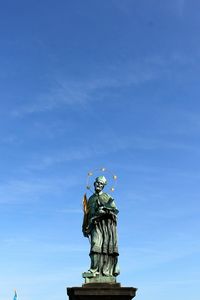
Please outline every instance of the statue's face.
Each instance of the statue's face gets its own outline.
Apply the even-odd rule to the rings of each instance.
[[[104,184],[102,182],[96,181],[94,183],[95,191],[96,193],[100,193],[103,189],[104,188]]]

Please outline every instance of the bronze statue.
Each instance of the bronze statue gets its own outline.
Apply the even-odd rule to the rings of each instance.
[[[86,272],[82,273],[84,278],[99,278],[103,282],[106,278],[106,281],[112,281],[119,274],[118,259],[118,248],[116,226],[117,228],[117,215],[119,211],[117,209],[113,198],[108,194],[102,191],[108,182],[104,176],[100,176],[95,179],[94,185],[94,192],[92,196],[87,200],[86,195],[84,195],[84,217],[82,229],[84,236],[89,238],[91,247],[90,248],[90,256],[91,262],[90,269]]]

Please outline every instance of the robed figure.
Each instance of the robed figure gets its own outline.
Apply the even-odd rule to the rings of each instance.
[[[118,247],[116,227],[117,227],[117,215],[119,211],[117,209],[113,198],[109,194],[102,192],[107,182],[106,178],[104,176],[100,176],[95,179],[94,185],[94,193],[87,201],[86,194],[84,197],[84,217],[82,229],[84,236],[89,238],[90,242],[90,254],[91,262],[90,269],[86,272],[83,273],[83,277],[87,278],[107,276],[105,277],[115,277],[119,275],[118,258]]]

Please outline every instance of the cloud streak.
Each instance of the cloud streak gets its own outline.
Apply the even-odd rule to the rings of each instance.
[[[43,255],[46,253],[50,254],[55,253],[66,253],[83,252],[83,253],[87,252],[87,247],[83,245],[78,244],[60,243],[56,242],[50,243],[36,239],[26,238],[18,237],[20,238],[15,237],[12,237],[1,240],[1,251],[5,250],[8,251],[13,249],[14,247],[16,251],[21,251],[28,254],[28,255],[32,255],[33,253]]]
[[[177,260],[183,259],[191,255],[198,255],[200,252],[200,244],[197,242],[191,242],[190,238],[183,241],[179,241],[179,244],[177,244],[177,238],[175,243],[171,237],[171,240],[165,241],[159,240],[159,244],[147,245],[143,248],[126,247],[121,249],[121,255],[123,260],[123,264],[125,265],[127,270],[136,269],[140,270],[152,268],[156,267],[160,265],[173,262]],[[134,252],[134,259],[135,257],[133,264],[130,263]],[[173,245],[169,249],[169,245]]]
[[[38,201],[39,197],[43,196],[50,193],[55,195],[60,193],[64,188],[68,188],[77,184],[77,180],[71,176],[68,178],[61,179],[55,178],[45,179],[29,179],[15,180],[11,180],[5,183],[0,185],[0,204],[11,203],[18,203],[31,202]]]
[[[181,17],[183,17],[185,9],[186,0],[176,0],[177,2],[177,7],[178,15]]]
[[[159,56],[149,57],[139,61],[129,61],[125,63],[119,63],[114,65],[106,66],[105,70],[102,75],[99,73],[92,77],[88,76],[86,79],[80,80],[71,80],[62,78],[52,79],[53,84],[51,89],[45,93],[39,95],[34,99],[27,100],[28,104],[24,104],[23,106],[13,109],[10,115],[17,117],[22,117],[31,114],[48,112],[57,109],[68,106],[79,108],[79,107],[83,108],[89,104],[101,100],[105,93],[112,89],[116,90],[124,87],[137,86],[156,80],[167,74],[165,73],[170,72],[171,66],[175,64],[178,66],[184,63],[188,61],[180,55],[174,54],[167,58]]]

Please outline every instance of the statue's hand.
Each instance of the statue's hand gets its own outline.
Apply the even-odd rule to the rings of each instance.
[[[98,214],[101,215],[106,213],[106,212],[103,207],[100,207],[98,211]]]
[[[88,226],[82,229],[83,235],[83,236],[88,238],[89,236],[89,230]]]
[[[83,236],[88,238],[89,236],[87,232],[83,232]]]

